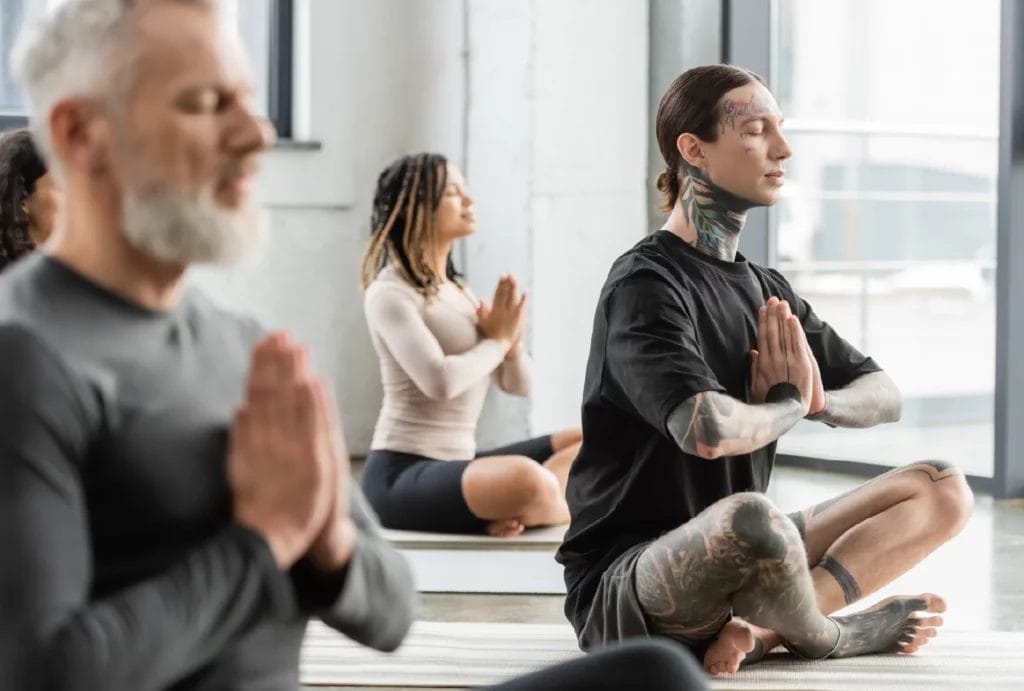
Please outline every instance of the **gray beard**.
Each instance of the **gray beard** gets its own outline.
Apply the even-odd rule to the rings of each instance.
[[[218,207],[210,192],[205,191],[196,198],[164,190],[139,194],[128,194],[122,205],[122,230],[129,243],[137,250],[163,263],[185,266],[195,263],[206,263],[231,267],[253,253],[262,243],[265,234],[263,215],[256,206],[249,206],[239,211],[227,211]]]

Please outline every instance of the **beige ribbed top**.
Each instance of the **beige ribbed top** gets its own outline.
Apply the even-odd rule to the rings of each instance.
[[[530,389],[530,358],[524,353],[512,360],[504,360],[504,347],[495,340],[483,338],[477,330],[476,299],[468,289],[449,282],[442,285],[438,294],[427,300],[388,266],[366,290],[364,308],[373,344],[380,360],[384,399],[370,448],[417,454],[441,460],[471,460],[475,453],[475,429],[491,379],[505,392],[526,396]]]

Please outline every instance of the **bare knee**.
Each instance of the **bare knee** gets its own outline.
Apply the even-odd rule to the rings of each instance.
[[[914,481],[914,496],[920,500],[928,513],[929,525],[934,526],[934,530],[946,539],[952,538],[963,529],[973,510],[973,494],[962,471],[952,463],[934,460],[924,460],[904,466],[893,471],[896,475]]]
[[[927,464],[934,468],[941,468],[940,474],[929,484],[926,491],[935,526],[949,539],[958,534],[966,524],[972,514],[974,503],[974,497],[963,472],[954,465],[944,462],[928,461]]]
[[[521,456],[510,469],[507,479],[507,493],[523,511],[529,511],[537,507],[556,503],[560,496],[560,489],[556,476],[531,459]]]

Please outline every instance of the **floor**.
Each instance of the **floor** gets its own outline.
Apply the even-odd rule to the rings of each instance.
[[[786,435],[780,441],[778,452],[817,458],[855,461],[892,466],[897,466],[923,459],[940,459],[956,463],[966,474],[992,478],[994,462],[994,423],[950,424],[923,426],[904,421],[893,425],[879,426],[866,435],[860,430],[832,429],[802,421],[799,433]]]
[[[950,606],[945,618],[947,627],[964,630],[1024,631],[1024,518],[1024,501],[995,502],[988,496],[977,496],[974,516],[962,534],[889,587],[868,599],[868,603],[894,593],[936,592],[945,597]],[[563,622],[562,598],[558,596],[437,594],[423,594],[421,598],[420,619],[436,621],[527,622],[547,623]],[[769,494],[782,510],[791,511],[843,492],[857,485],[861,480],[831,473],[780,467],[776,472]]]

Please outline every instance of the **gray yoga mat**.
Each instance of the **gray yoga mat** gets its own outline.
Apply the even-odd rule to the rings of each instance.
[[[494,683],[580,655],[568,624],[542,624],[417,622],[404,645],[394,654],[382,654],[362,647],[316,622],[310,624],[302,655],[301,678],[304,686],[327,686],[468,688]],[[776,655],[736,675],[712,680],[713,689],[759,690],[770,689],[830,689],[838,691],[907,691],[911,689],[946,689],[979,690],[1024,688],[1024,634],[983,631],[945,631],[915,656],[884,655],[814,662],[798,660],[788,655]]]
[[[410,549],[451,549],[500,550],[504,551],[521,550],[555,551],[562,542],[567,526],[562,525],[528,529],[521,535],[510,538],[499,538],[482,535],[468,535],[395,530],[385,529],[384,533],[388,540],[398,547]]]

